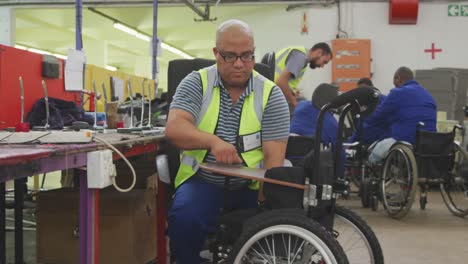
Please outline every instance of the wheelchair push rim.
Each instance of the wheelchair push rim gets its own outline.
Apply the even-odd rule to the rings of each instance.
[[[468,162],[468,154],[457,144],[455,144],[454,165],[452,169],[449,173],[447,178],[440,184],[440,188],[442,197],[446,205],[449,210],[453,215],[461,217],[465,217],[468,213],[468,176],[463,175],[462,167],[463,163]]]
[[[390,150],[384,164],[381,183],[381,196],[384,207],[390,217],[397,219],[404,217],[409,211],[413,203],[417,187],[417,166],[415,158],[411,148],[403,144],[395,144]]]

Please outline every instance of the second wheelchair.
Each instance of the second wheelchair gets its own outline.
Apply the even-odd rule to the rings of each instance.
[[[454,215],[462,217],[468,215],[468,177],[466,171],[468,156],[459,143],[454,141],[457,130],[461,130],[461,126],[455,126],[451,132],[441,133],[417,130],[415,146],[405,142],[397,142],[392,145],[386,158],[380,164],[370,164],[368,158],[371,147],[360,145],[359,143],[347,145],[349,155],[346,164],[348,176],[357,179],[361,201],[364,207],[370,207],[375,211],[380,200],[390,217],[399,219],[405,216],[411,208],[416,195],[417,187],[420,186],[420,209],[425,209],[427,201],[427,192],[432,186],[437,185],[441,192],[444,201],[448,208]]]

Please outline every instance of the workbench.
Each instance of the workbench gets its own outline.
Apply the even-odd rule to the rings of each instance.
[[[10,180],[15,180],[15,263],[23,263],[23,217],[24,191],[27,177],[38,174],[62,170],[84,168],[79,170],[80,178],[80,226],[79,230],[80,250],[80,264],[88,264],[97,263],[95,238],[98,230],[98,222],[97,215],[99,204],[99,189],[90,189],[87,185],[87,176],[85,168],[87,163],[87,152],[110,148],[103,143],[95,142],[80,144],[48,144],[0,145],[0,264],[6,263],[5,220],[5,181]],[[135,156],[157,151],[160,142],[165,135],[142,136],[129,134],[109,133],[95,133],[95,137],[105,140],[121,151],[127,157]],[[121,157],[114,153],[114,160]]]

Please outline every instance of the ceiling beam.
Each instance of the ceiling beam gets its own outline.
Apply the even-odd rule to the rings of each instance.
[[[71,7],[76,5],[75,0],[0,0],[0,6],[34,7]],[[83,5],[90,7],[117,6],[121,7],[136,6],[153,6],[153,0],[84,0]],[[224,0],[220,1],[220,5],[234,5],[245,4],[249,5],[262,3],[260,4],[306,4],[312,1],[298,0]],[[178,6],[187,5],[188,2],[193,5],[192,1],[180,0],[159,0],[157,5],[164,6]],[[207,5],[216,3],[218,0],[197,0],[196,3]],[[343,0],[343,1],[366,2],[373,1],[382,2],[387,0]],[[205,11],[201,10],[194,6],[198,11],[193,11],[197,13],[201,12],[200,16],[204,18]],[[437,1],[435,0],[420,0],[423,1]]]

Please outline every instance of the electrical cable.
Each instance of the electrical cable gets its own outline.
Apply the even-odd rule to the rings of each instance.
[[[118,154],[125,162],[129,167],[132,173],[133,177],[132,183],[130,187],[126,189],[119,188],[115,180],[116,176],[113,176],[112,179],[113,186],[119,191],[122,192],[128,192],[133,189],[136,183],[136,173],[133,167],[126,157],[115,147],[107,141],[103,139],[95,137],[93,139],[104,144]]]
[[[16,132],[11,132],[10,134],[0,139],[0,141],[2,141],[8,138],[14,134]]]
[[[346,38],[348,38],[348,33],[346,31],[342,30],[341,25],[341,15],[340,0],[336,0],[338,15],[338,22],[337,27],[338,31],[336,36],[337,38],[341,38],[342,37],[341,33],[345,35],[343,36]]]
[[[21,144],[32,143],[33,143],[39,139],[51,134],[52,133],[50,130],[49,132],[39,136],[34,139],[28,141],[22,142],[21,143]]]

